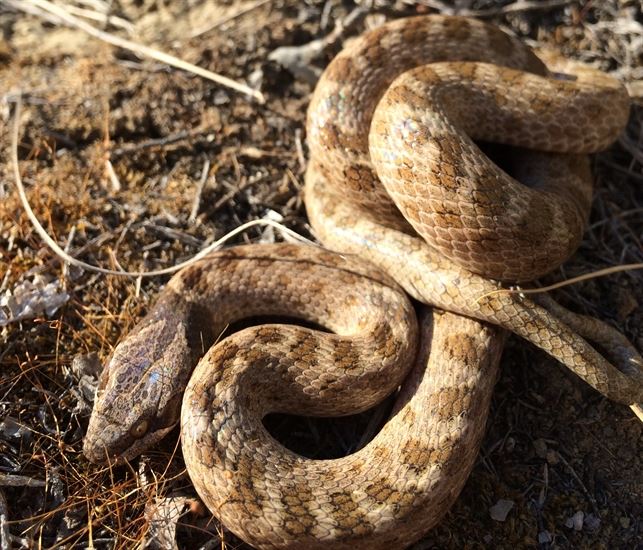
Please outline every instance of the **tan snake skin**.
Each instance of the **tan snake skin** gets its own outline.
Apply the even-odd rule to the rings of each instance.
[[[341,197],[368,214],[376,213],[378,222],[402,229],[406,226],[398,211],[431,246],[463,267],[491,278],[512,281],[532,280],[556,267],[576,249],[586,222],[591,200],[591,180],[586,158],[564,153],[596,152],[612,142],[626,123],[629,110],[628,94],[619,82],[595,70],[574,66],[575,80],[545,78],[547,68],[529,48],[495,28],[467,18],[431,16],[399,20],[376,29],[339,54],[327,68],[315,90],[308,113],[308,138],[312,158],[328,182],[341,192]],[[520,185],[480,153],[472,139],[524,146],[541,152],[516,151],[513,166],[520,181],[535,188]],[[455,60],[485,63],[435,63]]]
[[[200,496],[222,523],[250,544],[262,548],[392,548],[411,544],[437,523],[457,497],[473,465],[484,429],[506,327],[551,354],[608,397],[627,404],[643,401],[642,359],[625,338],[603,323],[568,312],[544,296],[535,303],[516,294],[492,293],[503,286],[492,279],[529,280],[557,266],[575,250],[588,214],[592,184],[585,154],[607,146],[624,126],[628,111],[627,95],[617,82],[595,71],[574,68],[576,79],[550,78],[544,65],[529,49],[497,29],[470,19],[429,16],[391,22],[359,38],[330,64],[316,88],[309,112],[308,130],[311,158],[306,184],[306,204],[312,227],[325,246],[347,253],[347,257],[310,247],[287,245],[252,245],[219,252],[174,276],[146,318],[116,349],[104,370],[85,442],[85,455],[94,462],[134,457],[164,436],[181,417],[182,448],[189,474]],[[338,460],[308,460],[284,448],[268,434],[261,420],[269,412],[335,416],[366,410],[401,385],[392,416],[377,436],[360,451]],[[265,325],[240,331],[206,351],[227,324],[243,317],[265,314],[298,317],[325,327],[335,334],[292,326]],[[473,139],[541,149],[512,151],[511,176],[501,171],[480,152]],[[398,285],[414,298],[449,312],[422,313],[418,328],[413,308]],[[599,343],[606,356],[599,354],[582,336]]]

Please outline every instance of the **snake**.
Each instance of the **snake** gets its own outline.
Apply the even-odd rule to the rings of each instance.
[[[623,335],[602,321],[568,311],[546,295],[506,292],[507,284],[534,280],[563,263],[578,247],[590,208],[592,180],[587,154],[606,148],[625,127],[630,106],[626,90],[617,80],[592,68],[537,54],[514,37],[489,24],[465,17],[428,15],[387,22],[353,40],[325,69],[312,95],[306,119],[310,154],[304,192],[309,223],[324,248],[287,243],[242,245],[218,251],[175,274],[142,321],[115,347],[102,373],[84,444],[84,454],[94,463],[128,461],[157,443],[180,421],[182,450],[188,472],[200,497],[225,527],[256,548],[388,548],[409,546],[437,524],[457,498],[474,464],[484,431],[504,340],[510,330],[548,353],[610,399],[629,405],[643,401],[643,359]],[[307,459],[284,447],[264,428],[263,417],[272,412],[336,417],[365,411],[393,393],[396,397],[390,417],[370,442],[352,454],[332,460]],[[270,323],[247,327],[218,341],[226,326],[246,317],[277,316],[308,321],[308,326]],[[493,159],[498,153],[489,143],[501,143],[505,153],[503,169]]]

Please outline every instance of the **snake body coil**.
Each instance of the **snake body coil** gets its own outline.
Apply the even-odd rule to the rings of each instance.
[[[472,467],[482,436],[505,333],[508,328],[552,355],[608,397],[629,404],[643,400],[641,358],[628,342],[602,323],[571,314],[545,298],[536,303],[515,294],[498,293],[502,280],[530,280],[556,267],[576,249],[592,199],[587,154],[610,144],[626,122],[629,103],[622,85],[599,72],[574,66],[569,77],[555,76],[529,48],[490,25],[464,18],[428,16],[390,22],[360,37],[328,66],[315,91],[307,118],[311,157],[306,179],[306,205],[311,224],[323,244],[346,255],[291,245],[253,245],[220,251],[174,276],[147,317],[116,349],[104,371],[85,442],[85,454],[95,462],[135,456],[165,435],[181,416],[182,447],[188,470],[201,498],[224,525],[251,544],[263,548],[388,548],[412,543],[438,522],[458,495]],[[344,415],[365,410],[400,386],[392,415],[380,433],[358,452],[336,460],[308,460],[284,448],[268,434],[261,421],[270,411],[314,415]],[[266,314],[298,317],[327,327],[333,334],[292,326],[267,325],[244,329],[207,350],[227,324],[240,318]],[[496,141],[518,148],[506,173],[485,157],[473,140]],[[445,311],[423,312],[419,324],[403,290],[417,300]],[[600,341],[605,357],[587,342]]]

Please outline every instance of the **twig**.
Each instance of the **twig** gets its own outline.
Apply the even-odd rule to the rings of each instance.
[[[188,221],[192,223],[196,220],[200,204],[202,193],[209,173],[210,167],[210,161],[206,159],[203,166],[201,176],[198,182],[191,212],[189,216]]]
[[[6,500],[4,494],[2,490],[0,490],[0,550],[9,550],[12,548],[11,535],[9,531],[8,524],[8,509]]]
[[[69,253],[76,233],[76,226],[72,226],[69,232],[64,249],[65,253]],[[69,264],[64,263],[62,271],[62,280],[65,281],[68,279]]]
[[[502,14],[523,12],[527,11],[546,10],[563,7],[572,3],[573,0],[519,0],[515,2],[501,7],[476,10],[468,9],[457,11],[458,15],[478,17],[488,17]]]
[[[256,181],[251,181],[247,178],[244,177],[236,186],[230,185],[230,190],[226,194],[219,198],[216,202],[212,207],[212,212],[217,212],[223,205],[227,203],[237,195],[237,194],[251,185],[257,183]]]
[[[558,457],[568,470],[579,486],[588,499],[595,515],[599,516],[599,512],[597,508],[597,504],[595,499],[589,491],[578,474],[576,472],[574,469],[561,453],[558,453]]]
[[[53,25],[59,25],[65,23],[60,18],[41,9],[23,0],[4,0],[5,4],[25,13],[36,16]]]
[[[106,13],[79,7],[68,5],[64,8],[72,15],[75,15],[96,21],[103,24],[110,24],[116,27],[122,28],[130,34],[134,33],[134,26],[128,21],[117,16],[109,15]]]
[[[121,186],[120,181],[116,173],[110,160],[108,158],[105,162],[105,171],[111,184],[112,190],[114,193],[121,191]]]
[[[302,138],[302,132],[300,128],[297,128],[295,132],[295,144],[297,156],[299,164],[299,173],[302,174],[306,171],[306,161],[303,147]]]
[[[107,1],[111,4],[111,0],[103,1],[105,0],[77,0],[77,3],[83,5],[90,7],[96,11],[102,13],[106,13],[109,11],[110,7]]]
[[[537,294],[544,293],[580,282],[620,272],[638,269],[643,269],[643,263],[632,263],[630,264],[617,265],[583,274],[566,280],[557,282],[547,286],[530,289],[520,289],[502,288],[484,294],[477,299],[478,302],[483,299],[493,295],[502,294],[513,294],[517,293],[522,295]]]
[[[11,136],[11,157],[14,179],[21,203],[27,215],[35,230],[56,255],[69,264],[91,271],[109,275],[122,276],[133,278],[138,277],[150,277],[171,274],[197,262],[215,250],[219,249],[223,244],[233,237],[244,232],[251,227],[260,226],[267,226],[272,227],[280,231],[283,237],[292,241],[318,246],[319,245],[277,222],[266,218],[254,220],[241,225],[206,247],[190,259],[168,268],[149,271],[119,271],[99,267],[88,264],[69,255],[53,240],[38,220],[28,201],[19,170],[18,151],[19,123],[21,107],[21,95],[16,98],[13,126]]]
[[[112,155],[120,155],[143,149],[172,144],[197,135],[203,132],[185,131],[181,131],[174,134],[160,138],[150,139],[137,143],[123,145],[122,147],[117,148],[112,151]]]
[[[200,240],[193,236],[182,231],[162,225],[155,224],[151,221],[145,221],[140,225],[144,228],[160,234],[174,241],[179,241],[187,245],[196,247],[202,244]],[[159,240],[157,245],[153,246],[155,247],[162,244]],[[151,249],[143,246],[142,250]]]
[[[43,487],[46,485],[45,481],[39,480],[28,476],[7,474],[0,474],[0,487]]]
[[[189,36],[189,38],[194,38],[202,35],[222,26],[227,23],[252,11],[272,1],[273,0],[260,0],[249,6],[245,7],[234,13],[215,21],[192,32]]]
[[[592,231],[597,228],[604,225],[620,219],[626,217],[636,214],[643,213],[643,207],[633,208],[634,209],[625,210],[608,218],[602,219],[590,225],[587,229],[588,231]]]
[[[212,81],[250,96],[262,104],[266,101],[261,92],[224,76],[217,74],[150,47],[127,40],[100,30],[72,15],[62,8],[46,0],[4,0],[9,4],[18,9],[29,12],[31,7],[35,7],[45,11],[57,17],[66,24],[84,31],[94,37],[116,46],[156,60],[203,77]]]
[[[440,0],[423,0],[420,3],[428,7],[438,10],[438,12],[448,15],[457,15],[477,17],[488,17],[501,14],[540,10],[546,10],[565,6],[572,3],[574,0],[520,0],[503,6],[481,9],[470,9],[466,8],[462,9],[453,6],[453,3]],[[416,4],[417,2],[405,0],[406,4]]]
[[[629,153],[635,158],[637,162],[643,164],[643,153],[640,149],[640,145],[638,145],[626,135],[619,136],[619,144]]]

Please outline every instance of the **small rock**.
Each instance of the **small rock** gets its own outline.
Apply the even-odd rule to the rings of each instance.
[[[220,89],[216,91],[214,95],[213,100],[214,105],[219,106],[230,103],[230,97],[225,91]]]
[[[538,533],[538,543],[541,544],[547,544],[551,543],[553,539],[551,535],[548,531],[545,530]]]
[[[624,529],[628,529],[630,525],[630,518],[626,516],[623,516],[619,518],[619,522],[622,528],[623,527]]]
[[[35,275],[32,280],[24,280],[17,284],[14,289],[5,289],[0,295],[0,327],[27,319],[32,319],[44,314],[51,316],[63,305],[69,300],[70,296],[63,288],[61,280],[50,280],[41,275]]]
[[[514,502],[510,500],[500,499],[489,509],[490,516],[493,520],[503,522],[505,521],[509,512],[514,506]]]
[[[275,62],[290,72],[297,78],[306,82],[315,83],[318,79],[321,71],[316,67],[312,65],[312,61],[320,56],[324,50],[326,44],[323,39],[318,39],[303,45],[297,46],[282,46],[272,51],[268,56],[269,60]]]
[[[559,463],[560,461],[560,457],[557,451],[550,449],[548,449],[546,455],[546,459],[548,463],[549,464],[554,465]]]
[[[31,433],[29,429],[16,419],[8,416],[0,423],[0,435],[7,439],[21,439],[24,437],[30,437]]]
[[[544,439],[538,439],[532,442],[536,453],[540,458],[546,458],[547,454],[547,445]]]
[[[80,379],[84,376],[88,376],[97,380],[99,377],[102,370],[102,364],[96,352],[91,352],[87,354],[78,354],[74,356],[71,365],[72,372]]]
[[[260,89],[263,81],[264,74],[261,69],[256,69],[249,75],[247,79],[249,84],[253,89],[258,90]]]
[[[593,514],[588,514],[584,520],[584,527],[590,531],[597,531],[600,527],[601,522],[600,518]]]
[[[98,381],[103,366],[98,356],[94,351],[88,354],[79,354],[74,357],[71,364],[71,370],[78,379],[78,388],[71,391],[77,400],[76,406],[73,412],[84,414],[91,411]]]
[[[569,528],[574,529],[574,531],[581,531],[583,526],[584,515],[584,511],[577,511],[574,515],[568,518],[565,523],[565,526]]]

